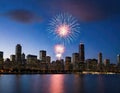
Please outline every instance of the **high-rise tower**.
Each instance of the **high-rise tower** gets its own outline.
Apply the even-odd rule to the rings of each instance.
[[[102,54],[101,51],[98,55],[98,64],[102,64]]]
[[[4,52],[0,51],[0,61],[3,61],[3,53]]]
[[[46,63],[50,63],[51,61],[51,57],[50,56],[46,56]]]
[[[26,54],[22,53],[21,58],[22,64],[25,64],[25,55]]]
[[[10,55],[10,61],[15,62],[15,55]]]
[[[120,54],[118,54],[117,57],[117,63],[120,67]]]
[[[84,44],[82,43],[80,43],[79,48],[79,60],[80,62],[84,62],[85,60],[85,55],[84,48]]]
[[[98,55],[98,71],[103,71],[104,67],[103,69],[103,62],[102,58],[102,54],[101,51]]]
[[[45,50],[41,50],[40,53],[40,59],[42,62],[46,62],[46,51]]]
[[[18,45],[17,43],[15,53],[15,58],[16,62],[21,63],[22,60],[21,59],[22,47],[19,43]]]
[[[2,69],[3,63],[3,53],[4,52],[0,51],[0,69]]]
[[[74,64],[75,63],[79,63],[79,53],[73,53],[72,56],[72,63]]]
[[[67,56],[66,58],[65,56],[65,62],[70,63],[71,63],[71,57]]]
[[[117,57],[117,62],[120,66],[120,54],[118,54]]]

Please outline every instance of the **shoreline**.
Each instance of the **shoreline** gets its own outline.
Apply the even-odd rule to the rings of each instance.
[[[54,73],[56,72],[52,73],[54,72],[0,72],[0,76],[2,74],[9,74],[7,75],[12,74],[17,74],[15,75],[19,74],[23,75],[24,74],[28,75],[26,74],[89,74],[93,75],[106,74],[110,74],[108,75],[113,74],[120,74],[120,73],[110,72],[60,72]]]

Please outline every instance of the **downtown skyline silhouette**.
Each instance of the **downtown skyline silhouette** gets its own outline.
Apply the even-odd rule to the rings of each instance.
[[[37,54],[40,49],[47,50],[48,55],[52,55],[51,56],[54,61],[56,58],[56,54],[54,51],[54,46],[59,43],[58,41],[54,39],[54,35],[50,34],[48,30],[50,20],[60,13],[68,13],[75,17],[80,25],[80,29],[79,30],[80,34],[71,43],[67,43],[65,46],[65,51],[63,54],[63,58],[65,58],[65,56],[71,56],[72,53],[78,51],[78,48],[75,47],[79,45],[79,43],[82,42],[85,44],[85,49],[86,53],[85,57],[86,59],[93,58],[97,58],[98,53],[101,52],[103,53],[103,57],[111,60],[111,63],[116,63],[116,55],[120,53],[120,42],[119,44],[120,34],[119,30],[120,28],[119,24],[120,22],[120,10],[119,5],[120,1],[118,0],[114,1],[110,0],[109,1],[105,0],[91,0],[93,1],[85,0],[86,1],[80,0],[75,1],[71,0],[60,0],[62,1],[56,0],[52,0],[51,3],[47,0],[40,0],[42,1],[36,0],[23,0],[25,1],[17,0],[11,0],[11,3],[7,0],[1,0],[0,3],[0,21],[1,19],[0,26],[0,51],[4,51],[4,58],[9,58],[10,54],[14,53],[14,45],[19,44],[23,46],[24,53],[27,54]]]

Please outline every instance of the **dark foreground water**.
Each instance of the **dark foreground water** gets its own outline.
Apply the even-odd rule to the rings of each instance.
[[[112,74],[114,75],[94,75],[86,74],[88,75],[70,74],[45,74],[43,75],[0,75],[0,93],[120,93],[120,75]]]

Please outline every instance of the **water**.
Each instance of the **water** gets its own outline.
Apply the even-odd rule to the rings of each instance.
[[[94,75],[86,74],[88,75],[70,74],[45,74],[39,75],[39,74],[37,75],[0,75],[0,93],[120,93],[120,75],[112,74],[114,75]]]

